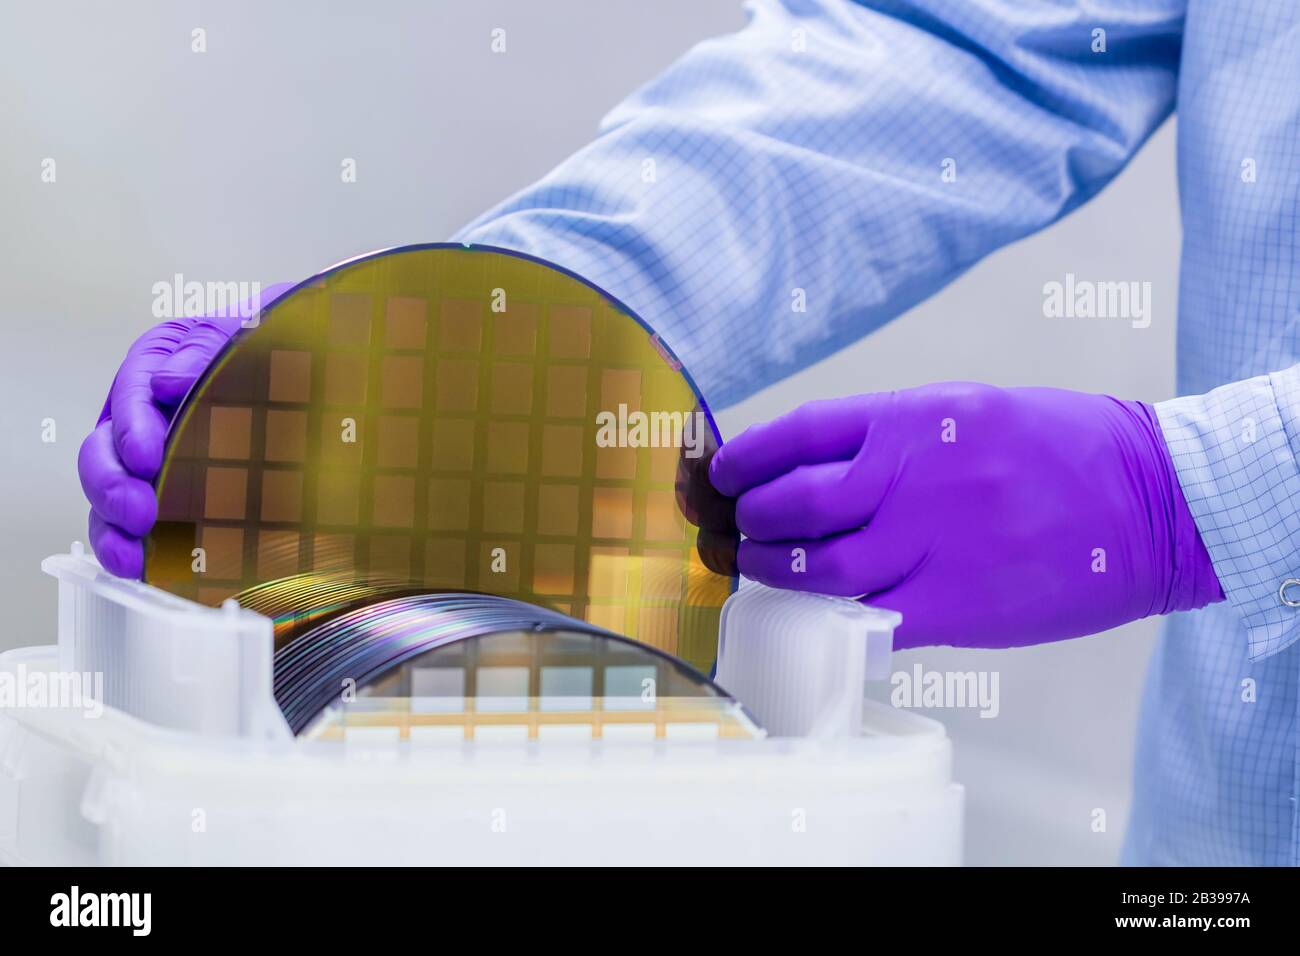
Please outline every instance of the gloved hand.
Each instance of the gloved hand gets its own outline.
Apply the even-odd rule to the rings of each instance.
[[[257,300],[209,317],[168,320],[148,330],[131,346],[116,375],[96,428],[84,441],[79,451],[78,469],[82,487],[90,503],[89,540],[96,555],[107,570],[122,577],[140,577],[143,571],[143,537],[151,530],[157,515],[157,499],[151,483],[160,469],[171,413],[248,315],[265,307],[293,286],[287,282],[263,288]]]
[[[738,497],[736,521],[745,536],[737,556],[741,573],[771,586],[856,597],[903,614],[895,646],[948,645],[1001,648],[1089,635],[1148,615],[1199,608],[1224,596],[1181,490],[1153,408],[1142,403],[1049,388],[1000,388],[968,383],[942,383],[908,390],[809,403],[771,422],[752,427],[720,448],[710,464],[710,479],[721,493]]]

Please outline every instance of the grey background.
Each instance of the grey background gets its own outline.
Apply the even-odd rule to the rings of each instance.
[[[4,339],[0,351],[0,600],[9,611],[0,649],[54,640],[55,588],[38,570],[39,559],[85,536],[85,508],[74,471],[77,447],[96,417],[119,357],[151,323],[152,285],[179,272],[198,280],[296,280],[342,258],[380,246],[443,239],[478,212],[535,178],[589,138],[604,111],[699,39],[739,27],[744,15],[733,0],[575,0],[366,4],[6,2],[0,8],[0,264]],[[1004,384],[1053,384],[1155,401],[1172,395],[1178,224],[1172,126],[1166,126],[1104,195],[1054,228],[991,257],[945,291],[873,336],[719,416],[726,434],[812,398],[961,378]],[[989,721],[971,711],[938,713],[956,742],[956,775],[968,788],[967,860],[972,863],[1110,863],[1116,860],[1127,808],[1133,733],[1141,680],[1155,627],[1143,622],[1092,639],[1008,652],[932,649],[899,655],[898,667],[999,671],[1002,714]],[[1083,279],[1152,281],[1155,321],[1143,331],[1115,321],[1049,320],[1042,316],[1042,285],[1071,271]],[[508,54],[491,55],[488,35],[497,26],[508,29]],[[359,182],[340,183],[342,158],[358,160]],[[192,28],[207,29],[208,53],[191,53]],[[40,182],[41,161],[57,160],[57,184]],[[1092,808],[1107,810],[1108,832],[1091,832]],[[44,418],[56,419],[57,442],[41,443]]]

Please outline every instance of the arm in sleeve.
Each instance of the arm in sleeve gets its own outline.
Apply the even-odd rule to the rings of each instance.
[[[1173,108],[1185,0],[1155,0],[1077,5],[984,0],[849,3],[842,0],[758,0],[744,30],[699,45],[608,114],[596,139],[546,176],[460,230],[455,239],[528,252],[586,278],[639,313],[683,360],[713,407],[723,407],[840,349],[930,295],[995,249],[1048,225],[1096,193],[1113,177]]]
[[[1287,606],[1282,599],[1282,584],[1288,578],[1300,578],[1300,364],[1286,370],[1226,385],[1204,395],[1179,397],[1154,406],[1182,489],[1227,599],[1245,619],[1250,659],[1259,660],[1288,647],[1300,637],[1300,608]],[[1292,585],[1286,595],[1300,601],[1300,586]]]

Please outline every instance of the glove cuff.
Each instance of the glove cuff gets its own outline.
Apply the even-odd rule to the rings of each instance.
[[[1156,413],[1152,406],[1141,402],[1132,402],[1133,411],[1149,432],[1156,483],[1163,488],[1164,514],[1153,509],[1152,522],[1164,524],[1163,536],[1168,543],[1171,563],[1167,594],[1162,606],[1158,595],[1152,613],[1166,614],[1172,612],[1198,609],[1226,598],[1182,489]]]

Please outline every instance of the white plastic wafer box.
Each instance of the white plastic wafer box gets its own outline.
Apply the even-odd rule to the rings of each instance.
[[[940,723],[861,699],[861,674],[898,621],[887,612],[855,611],[841,601],[742,588],[725,611],[718,680],[764,723],[803,735],[737,739],[618,742],[559,740],[481,743],[302,739],[291,736],[271,695],[272,624],[247,610],[203,608],[137,582],[112,578],[76,547],[42,565],[59,581],[59,643],[0,654],[0,862],[11,864],[430,865],[959,864],[964,794],[951,778],[951,746]],[[819,641],[811,667],[778,679],[785,643]],[[99,697],[68,702],[64,693],[80,674]]]

